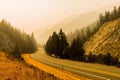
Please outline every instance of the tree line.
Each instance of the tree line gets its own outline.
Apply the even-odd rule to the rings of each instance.
[[[53,32],[52,37],[51,35],[46,43],[45,48],[45,49],[48,53],[50,55],[57,57],[69,59],[74,60],[82,61],[86,62],[97,63],[109,65],[118,65],[116,66],[120,67],[120,63],[118,57],[113,57],[109,52],[106,54],[105,55],[101,54],[96,55],[92,53],[89,53],[89,55],[85,55],[85,51],[83,47],[84,43],[90,39],[99,29],[103,24],[109,21],[112,21],[117,19],[120,18],[120,7],[116,8],[115,6],[113,10],[113,11],[109,12],[111,11],[105,11],[105,13],[104,14],[100,14],[99,16],[99,20],[98,20],[96,25],[92,30],[89,26],[84,29],[78,30],[77,29],[75,33],[76,34],[71,34],[72,37],[72,35],[75,36],[71,39],[73,40],[68,40],[65,34],[62,30],[61,28],[59,34],[55,33],[57,32]],[[60,37],[63,36],[65,37]]]
[[[104,14],[100,14],[99,17],[99,24],[100,26],[109,21],[112,21],[117,19],[120,18],[120,5],[118,8],[114,7],[114,8],[111,12],[109,11],[105,11],[105,13]]]
[[[100,14],[99,17],[99,18],[96,25],[93,29],[92,31],[91,29],[91,33],[90,31],[86,31],[86,33],[90,33],[90,36],[90,37],[94,35],[100,28],[100,26],[101,28],[103,24],[110,21],[116,20],[120,18],[120,5],[117,9],[117,7],[113,7],[115,8],[111,11],[105,11],[105,12]]]
[[[68,45],[67,39],[65,34],[62,30],[61,28],[59,34],[55,33],[57,32],[53,32],[52,37],[51,35],[46,43],[45,48],[45,49],[48,53],[49,55],[53,55],[54,54],[56,56],[63,58],[64,54],[63,56],[63,51]]]
[[[45,49],[50,56],[58,57],[61,58],[74,60],[93,63],[98,63],[108,65],[115,65],[119,67],[120,67],[119,59],[116,55],[116,57],[113,57],[110,53],[104,54],[100,54],[96,55],[90,52],[88,56],[87,54],[86,56],[85,51],[83,47],[83,43],[84,43],[82,38],[79,35],[79,33],[75,39],[73,39],[72,43],[68,43],[70,42],[68,41],[65,34],[62,30],[61,28],[59,34],[55,33],[57,32],[53,32],[52,36],[50,36],[45,46]]]
[[[21,53],[31,53],[36,51],[37,50],[37,46],[34,36],[33,32],[31,35],[26,34],[25,32],[11,26],[12,25],[5,20],[2,20],[0,23],[0,33],[1,37],[0,42],[1,42],[0,46],[0,50],[4,51],[5,52],[13,54],[17,56],[20,56]]]
[[[114,65],[120,67],[119,58],[116,56],[112,56],[109,52],[106,54],[101,54],[101,53],[97,55],[93,54],[90,52],[89,56],[88,54],[85,61],[87,62],[94,63],[98,63],[108,65]]]
[[[48,53],[49,55],[53,55],[57,57],[64,58],[68,59],[77,60],[83,61],[84,51],[83,46],[82,42],[81,44],[82,38],[81,40],[79,36],[74,39],[71,45],[70,43],[69,43],[64,32],[63,32],[61,28],[59,34],[55,33],[57,32],[53,32],[52,37],[51,35],[46,43],[45,48],[45,49]]]
[[[83,40],[83,44],[91,38],[100,28],[100,26],[101,28],[103,24],[109,21],[112,21],[117,19],[120,18],[120,5],[118,8],[114,7],[115,8],[111,11],[106,11],[103,13],[99,15],[99,17],[98,21],[95,22],[94,25],[88,26],[84,28],[80,29],[76,29],[78,30],[74,31],[74,33],[72,33],[68,36],[74,36],[71,38],[74,38],[78,35],[76,34],[81,34],[79,35]],[[71,43],[73,40],[74,39],[71,39]]]

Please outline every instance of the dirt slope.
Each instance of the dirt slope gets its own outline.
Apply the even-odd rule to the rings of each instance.
[[[27,64],[20,60],[18,60],[14,58],[9,56],[2,52],[0,52],[0,80],[61,80],[59,79],[54,77],[54,76],[47,73],[34,67]]]
[[[87,42],[86,42],[84,46],[86,50],[86,54],[87,54],[91,52],[94,54],[100,54],[98,53],[104,54],[108,53],[108,52],[114,56],[119,56],[120,58],[120,19],[117,20],[105,23],[93,37]]]

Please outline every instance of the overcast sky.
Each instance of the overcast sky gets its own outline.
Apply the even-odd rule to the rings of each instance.
[[[72,15],[84,13],[90,11],[97,10],[95,9],[100,9],[101,7],[116,3],[120,2],[120,0],[0,0],[0,20],[4,18],[5,19],[11,23],[14,27],[18,27],[25,31],[29,32],[29,30],[33,29],[37,29],[38,27],[42,28],[41,27],[53,24],[67,17]]]

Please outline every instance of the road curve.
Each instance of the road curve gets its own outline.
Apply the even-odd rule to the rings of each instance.
[[[74,61],[71,60],[61,59],[51,57],[46,54],[43,48],[39,48],[39,49],[35,54],[31,54],[31,57],[45,64],[55,67],[67,70],[79,75],[84,76],[90,78],[94,80],[120,80],[120,68],[112,67],[114,66],[109,66],[98,64],[86,63]]]

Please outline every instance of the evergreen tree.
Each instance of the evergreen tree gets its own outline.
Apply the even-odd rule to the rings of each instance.
[[[61,28],[58,36],[59,36],[59,49],[58,53],[60,57],[63,57],[63,51],[68,45],[67,39],[65,34],[62,30]]]
[[[104,57],[101,53],[97,55],[97,61],[96,59],[97,63],[103,64],[104,62]]]
[[[51,37],[50,36],[47,42],[46,43],[45,49],[51,56],[53,54],[62,58],[64,57],[63,52],[64,50],[68,45],[67,39],[65,34],[62,30],[61,28],[59,34],[59,35],[55,32],[54,31]]]
[[[74,60],[78,60],[83,61],[84,53],[84,51],[82,41],[79,37],[79,34],[76,39],[74,39],[71,45],[71,49],[70,58]]]
[[[50,56],[52,53],[52,46],[51,48],[52,42],[52,37],[50,36],[46,43],[45,48],[45,49],[48,53]]]
[[[118,8],[114,7],[113,14],[114,18],[112,19],[114,20],[118,18],[117,14],[118,15],[117,9]]]
[[[118,12],[118,17],[120,17],[120,7],[119,5]]]
[[[70,58],[74,60],[77,60],[79,57],[79,41],[78,43],[77,39],[74,39],[71,45],[71,49]]]
[[[55,53],[53,54],[58,55],[59,45],[59,38],[56,32],[53,32],[52,39],[51,38],[52,42],[52,45],[51,43],[52,49],[53,52],[51,53]]]
[[[26,46],[24,48],[30,52],[35,52],[37,49],[37,44],[34,37],[34,36],[33,32],[31,35],[27,35],[26,37],[26,41],[25,42]]]
[[[100,27],[103,23],[104,25],[104,18],[103,14],[100,14],[99,17]]]
[[[26,32],[21,32],[21,30],[19,29],[17,29],[10,25],[11,24],[6,21],[7,20],[2,20],[0,23],[0,32],[5,36],[7,37],[5,38],[4,38],[6,42],[6,44],[4,45],[3,51],[6,51],[7,53],[11,53],[15,55],[20,57],[21,52],[22,53],[35,52],[37,50],[37,46],[36,42],[34,38],[34,37],[33,33],[31,36],[25,33]],[[8,46],[6,47],[5,45],[6,45]],[[6,40],[7,39],[9,40]]]
[[[96,62],[96,55],[95,55],[90,52],[88,56],[88,62]]]
[[[65,48],[63,52],[63,58],[68,59],[70,59],[71,47],[69,46]]]
[[[109,65],[110,65],[111,54],[109,53],[107,53],[104,57],[104,64]]]
[[[88,25],[86,33],[86,37],[87,37],[85,41],[87,41],[92,35],[92,33],[89,26]]]
[[[105,20],[103,21],[107,22],[110,21],[110,12],[109,11],[105,11]]]

